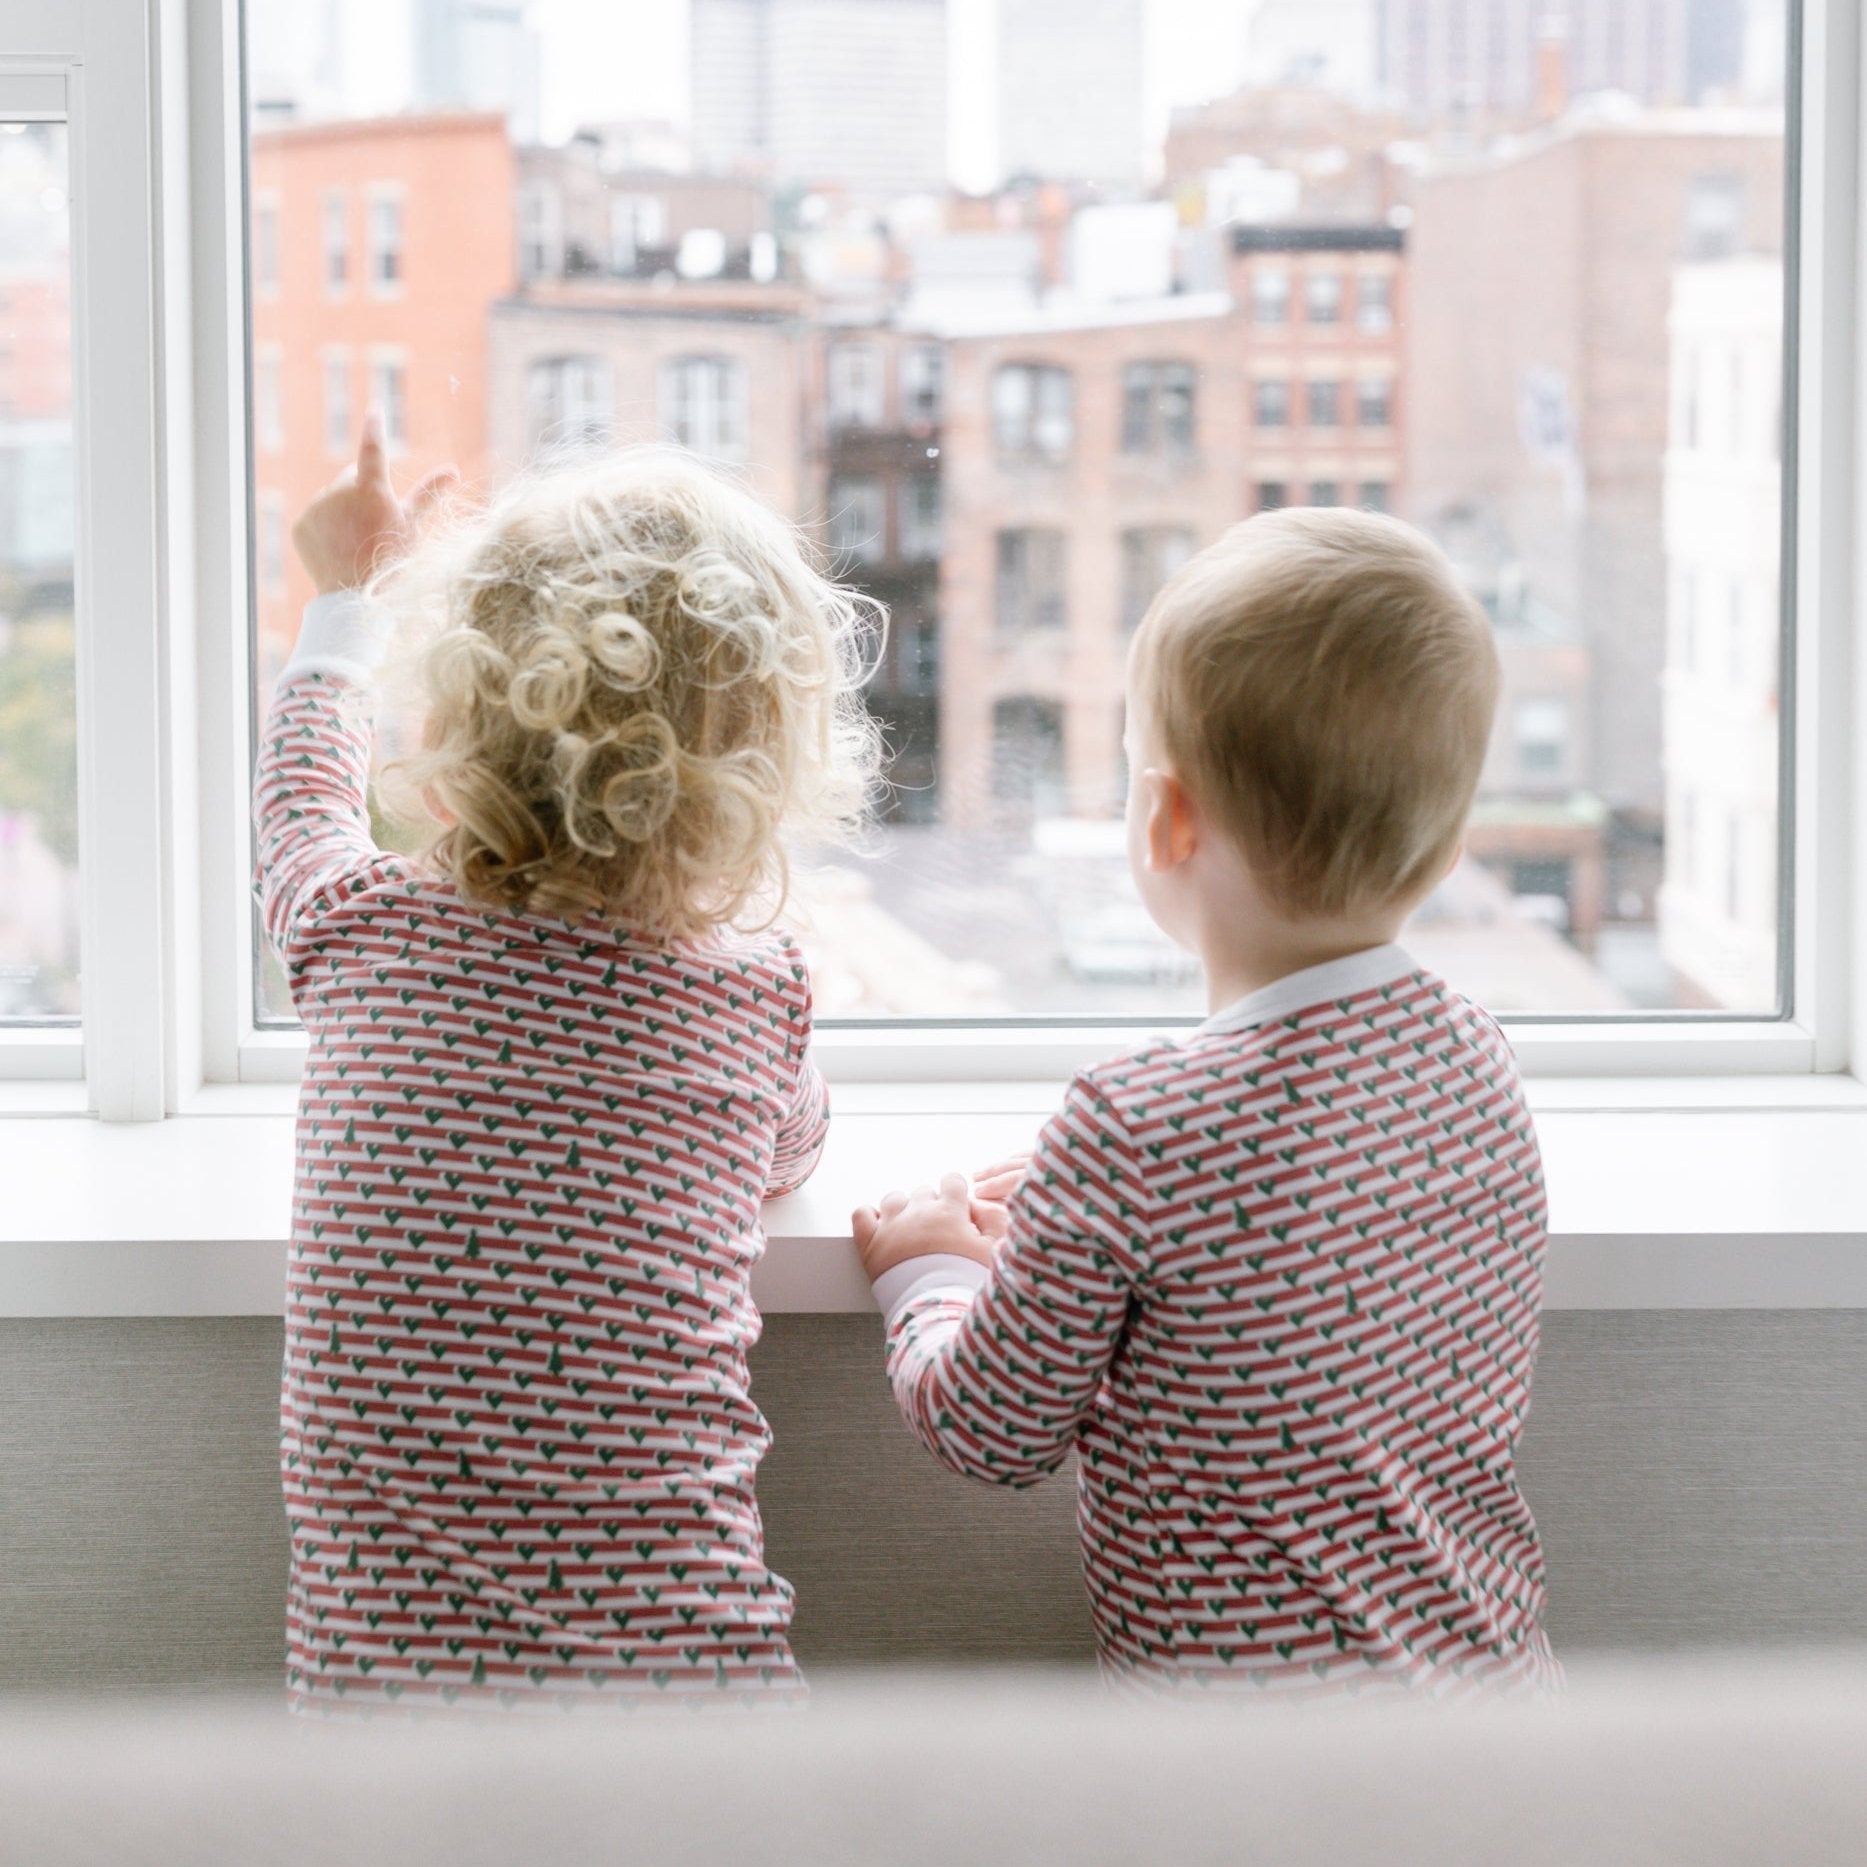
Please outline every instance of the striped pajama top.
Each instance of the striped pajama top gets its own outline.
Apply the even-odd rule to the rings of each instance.
[[[271,705],[257,771],[258,877],[264,915],[310,1041],[299,1111],[282,1401],[282,1463],[291,1537],[287,1674],[300,1700],[558,1699],[577,1705],[639,1693],[795,1688],[789,1584],[766,1568],[753,1481],[770,1434],[748,1391],[747,1353],[760,1331],[748,1276],[763,1247],[760,1201],[802,1183],[826,1139],[827,1095],[808,1058],[810,987],[795,946],[780,934],[667,949],[610,928],[493,912],[372,843],[365,800],[370,744],[348,662],[300,656]]]
[[[1104,1670],[1136,1686],[1397,1687],[1441,1693],[1554,1684],[1559,1676],[1542,1626],[1545,1586],[1539,1539],[1513,1470],[1537,1346],[1546,1224],[1541,1160],[1511,1050],[1491,1019],[1392,946],[1296,975],[1218,1015],[1188,1040],[1161,1043],[1078,1076],[1011,1200],[1011,1225],[989,1271],[949,1258],[902,1266],[882,1280],[890,1376],[906,1420],[940,1460],[960,1473],[1013,1486],[1033,1482],[1077,1451],[1082,1557]]]

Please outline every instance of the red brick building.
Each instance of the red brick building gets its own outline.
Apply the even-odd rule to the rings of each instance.
[[[411,476],[453,462],[472,480],[485,471],[489,313],[514,283],[514,166],[504,121],[499,116],[449,114],[256,130],[252,155],[253,440],[255,463],[255,564],[262,680],[269,680],[289,647],[309,588],[288,546],[291,519],[351,456],[363,416],[371,405],[382,408],[399,471]]]

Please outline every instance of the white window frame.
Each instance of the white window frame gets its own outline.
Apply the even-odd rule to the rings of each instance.
[[[235,0],[0,0],[0,108],[68,111],[73,175],[74,436],[77,454],[83,1031],[10,1031],[0,1037],[0,1073],[38,1081],[44,1108],[60,1105],[56,1079],[82,1076],[85,1105],[109,1121],[146,1120],[198,1105],[203,1086],[294,1081],[304,1056],[301,1035],[255,1027],[251,983],[248,483],[244,160]],[[1855,654],[1855,592],[1867,584],[1867,526],[1860,523],[1867,372],[1860,370],[1863,34],[1855,0],[1806,0],[1802,62],[1797,416],[1793,461],[1800,497],[1786,568],[1801,607],[1784,698],[1795,787],[1784,838],[1793,876],[1794,997],[1786,1020],[1517,1020],[1511,1033],[1531,1074],[1596,1078],[1800,1075],[1845,1071],[1862,1056],[1867,973],[1867,783],[1865,658]],[[1048,1080],[1139,1039],[1146,1024],[826,1027],[817,1044],[829,1074],[844,1081],[967,1084]]]
[[[398,180],[369,183],[364,190],[364,255],[365,291],[371,297],[381,300],[399,299],[406,289],[407,269],[407,214],[406,189]],[[395,238],[393,246],[379,243],[377,236],[377,213],[386,207],[395,210]],[[386,280],[379,276],[379,260],[385,253],[394,255],[395,278]]]
[[[327,345],[321,352],[319,425],[327,456],[340,460],[348,456],[355,444],[360,428],[355,403],[355,368],[353,354],[348,345]],[[340,394],[333,395],[333,384],[341,384]]]
[[[340,302],[349,296],[353,273],[352,229],[349,190],[341,185],[325,188],[319,199],[319,282],[322,295],[328,302]],[[341,277],[333,277],[332,259],[341,261]]]
[[[398,345],[377,345],[370,348],[368,355],[368,406],[379,411],[383,416],[385,453],[392,460],[407,453],[409,445],[409,356],[406,348]],[[388,392],[388,372],[393,372],[399,395],[393,399]]]

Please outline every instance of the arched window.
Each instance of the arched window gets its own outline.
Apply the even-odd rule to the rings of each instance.
[[[528,390],[528,433],[533,448],[580,445],[610,440],[614,426],[614,388],[612,367],[606,359],[593,355],[571,355],[537,359],[530,367]]]
[[[734,357],[716,355],[675,358],[662,365],[660,377],[660,415],[663,438],[712,460],[733,464],[744,462],[747,449],[747,385],[744,365]]]

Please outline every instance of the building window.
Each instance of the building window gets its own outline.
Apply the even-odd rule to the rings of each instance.
[[[351,357],[347,348],[326,349],[323,361],[323,431],[326,454],[335,458],[348,458],[357,443],[357,426],[352,399]]]
[[[1393,384],[1390,378],[1383,376],[1367,376],[1359,381],[1357,393],[1357,422],[1363,428],[1381,430],[1392,426],[1393,399]]]
[[[1260,326],[1283,326],[1289,322],[1291,298],[1291,280],[1289,272],[1281,267],[1260,266],[1254,269],[1251,279],[1251,302],[1253,321]]]
[[[1515,756],[1518,773],[1527,780],[1562,778],[1567,769],[1570,729],[1568,704],[1561,699],[1540,697],[1518,700],[1512,714]]]
[[[1289,504],[1289,484],[1283,481],[1268,480],[1257,483],[1257,508],[1259,512],[1270,512],[1282,509]]]
[[[1193,365],[1179,362],[1145,362],[1127,365],[1123,373],[1121,450],[1126,454],[1188,456],[1195,450],[1197,373]]]
[[[1253,387],[1255,425],[1260,428],[1283,428],[1289,426],[1291,407],[1291,385],[1280,379],[1259,380]]]
[[[576,447],[609,441],[614,433],[614,369],[606,358],[588,354],[539,359],[530,366],[528,385],[529,436],[532,447]]]
[[[269,194],[255,194],[253,210],[253,242],[252,269],[254,289],[258,295],[268,298],[275,297],[279,289],[281,248],[280,229],[280,207],[277,198]]]
[[[342,296],[348,289],[350,260],[349,236],[349,215],[347,197],[341,189],[326,191],[322,199],[320,211],[321,260],[323,284],[328,296]]]
[[[919,616],[909,624],[897,670],[901,692],[918,695],[930,695],[939,692],[940,676],[940,632],[937,620]]]
[[[728,464],[741,463],[746,456],[748,420],[746,371],[738,359],[721,356],[697,356],[675,359],[663,365],[660,374],[661,427],[665,438],[702,456]]]
[[[521,280],[527,282],[561,276],[565,270],[561,198],[558,189],[547,181],[536,180],[521,187],[518,203],[519,241],[519,271]]]
[[[1017,821],[1061,814],[1067,805],[1064,753],[1064,726],[1061,706],[1053,701],[1019,695],[994,702],[992,718],[992,790],[1002,813]]]
[[[914,344],[903,350],[900,366],[900,389],[903,421],[908,425],[939,424],[944,416],[945,353],[937,344]]]
[[[657,195],[623,194],[612,197],[610,203],[610,268],[619,276],[629,276],[638,271],[645,253],[665,247],[668,238],[666,201]]]
[[[1308,423],[1314,427],[1337,427],[1341,420],[1341,385],[1334,380],[1315,380],[1308,383]]]
[[[288,515],[284,496],[276,491],[262,490],[256,498],[256,574],[261,595],[276,601],[285,594],[287,577]]]
[[[1310,486],[1309,503],[1316,507],[1335,507],[1341,505],[1341,484],[1335,480],[1316,480]]]
[[[406,362],[400,355],[384,354],[373,358],[371,365],[371,398],[373,406],[381,412],[386,450],[393,456],[407,451],[409,435]]]
[[[943,548],[942,481],[937,473],[911,473],[903,477],[900,485],[899,554],[907,562],[924,562],[939,559]]]
[[[269,343],[256,347],[254,368],[255,430],[256,443],[262,452],[280,452],[285,444],[283,397],[283,356],[278,344]]]
[[[1340,322],[1342,313],[1343,283],[1340,273],[1333,271],[1314,271],[1307,275],[1305,285],[1306,319],[1311,324],[1332,325]]]
[[[1691,178],[1687,187],[1685,241],[1687,258],[1697,261],[1726,258],[1742,249],[1746,187],[1743,175],[1733,171],[1703,173]]]
[[[1137,628],[1162,587],[1190,560],[1196,547],[1193,533],[1185,528],[1134,528],[1121,534],[1121,625],[1126,632]]]
[[[1392,509],[1392,490],[1389,482],[1378,480],[1361,482],[1358,502],[1362,510],[1382,514],[1390,513]]]
[[[1002,530],[996,534],[996,626],[1002,635],[1016,635],[1034,631],[1062,629],[1066,620],[1066,540],[1060,531],[1047,528]]]
[[[1033,459],[1054,462],[1066,461],[1073,451],[1075,423],[1074,378],[1069,370],[1054,366],[1021,364],[1000,367],[994,379],[993,398],[994,433],[998,452],[1007,459]]]
[[[385,296],[400,292],[405,276],[404,235],[404,202],[400,190],[384,186],[371,190],[368,205],[368,278],[372,292]]]
[[[840,565],[876,565],[886,558],[886,490],[881,478],[871,475],[841,475],[831,478],[829,489],[829,544],[834,557]]]
[[[1385,273],[1360,275],[1357,290],[1357,324],[1361,331],[1372,334],[1386,333],[1393,328],[1393,278]]]
[[[882,356],[878,346],[868,343],[837,343],[830,348],[827,367],[829,419],[833,430],[882,428],[885,420],[885,398]]]

